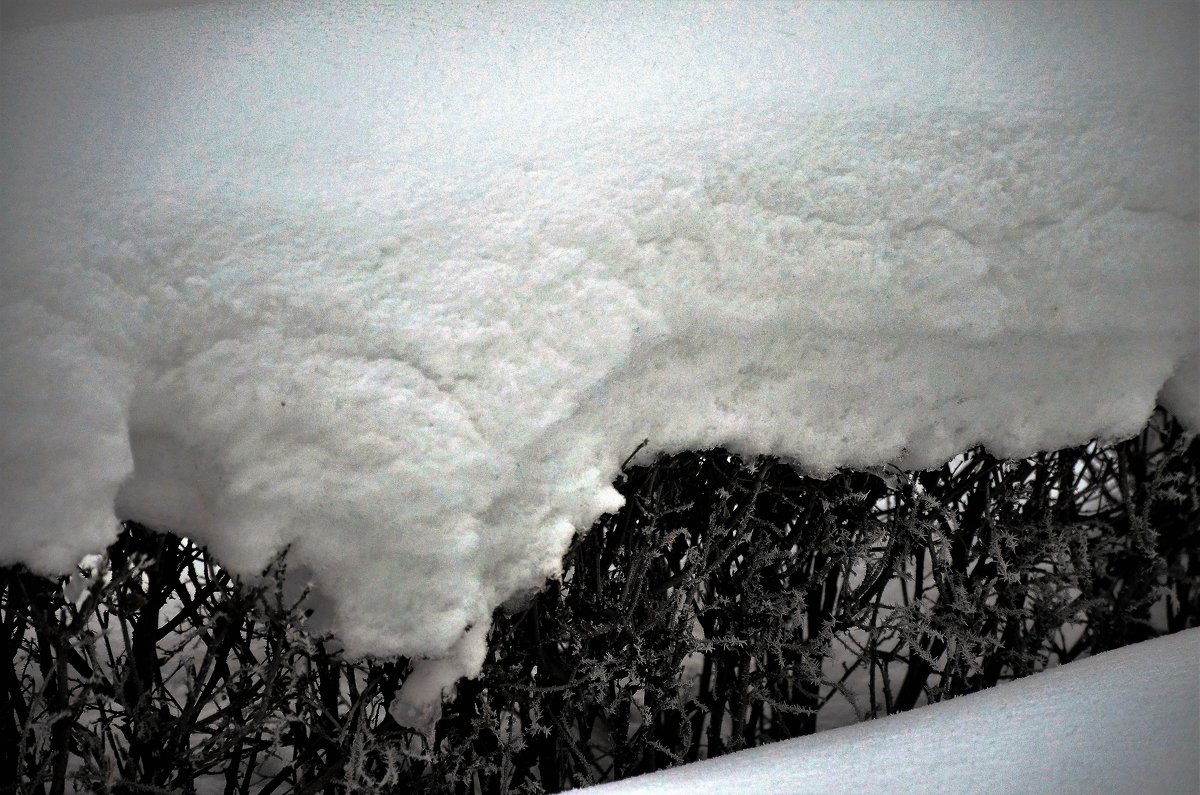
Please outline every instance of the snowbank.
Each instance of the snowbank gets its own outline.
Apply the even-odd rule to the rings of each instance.
[[[1006,793],[1196,793],[1200,775],[1200,630],[1194,630],[1126,647],[985,691],[897,716],[741,752],[588,790],[599,795],[667,795],[671,793],[837,793],[841,792]]]
[[[491,7],[323,2],[223,4],[4,29],[0,243],[0,558],[60,572],[113,539],[118,516],[194,536],[237,572],[254,572],[287,543],[332,605],[332,623],[351,652],[437,656],[458,648],[454,674],[477,665],[478,647],[463,631],[486,624],[495,605],[555,574],[571,534],[620,501],[610,485],[622,460],[647,436],[646,452],[715,446],[792,456],[812,470],[871,464],[933,465],[980,441],[1003,456],[1137,431],[1175,370],[1163,399],[1197,421],[1196,350],[1200,345],[1195,5],[580,5]]]

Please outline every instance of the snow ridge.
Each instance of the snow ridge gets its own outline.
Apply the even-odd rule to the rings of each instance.
[[[979,442],[1003,456],[1136,432],[1161,397],[1189,423],[1200,417],[1200,293],[1194,7],[968,5],[729,5],[692,15],[673,5],[473,8],[332,3],[213,5],[4,31],[0,253],[0,510],[0,558],[62,572],[115,537],[117,516],[193,536],[237,572],[255,573],[285,544],[331,603],[330,623],[352,653],[438,657],[459,649],[452,671],[470,673],[464,630],[487,625],[494,606],[556,574],[571,535],[620,503],[611,483],[622,460],[646,437],[643,454],[717,446],[789,456],[814,471],[879,464],[934,465]]]

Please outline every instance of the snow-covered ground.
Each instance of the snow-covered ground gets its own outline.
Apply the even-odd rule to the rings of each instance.
[[[988,690],[906,713],[594,788],[595,795],[657,795],[707,793],[998,793],[1114,794],[1121,793],[1197,793],[1200,781],[1200,630],[1194,630],[1112,651]]]
[[[569,538],[620,501],[611,484],[622,460],[646,437],[645,453],[714,446],[791,456],[815,472],[841,465],[934,465],[981,441],[1003,456],[1136,432],[1160,395],[1185,420],[1200,425],[1196,5],[1120,4],[508,4],[224,2],[39,25],[5,25],[0,53],[0,417],[0,559],[61,571],[113,540],[119,515],[205,542],[229,569],[253,573],[288,543],[330,605],[329,621],[352,652],[454,657],[416,678],[430,687],[476,669],[492,608],[557,573]]]

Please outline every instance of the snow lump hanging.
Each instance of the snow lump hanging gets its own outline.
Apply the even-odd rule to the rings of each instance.
[[[113,540],[120,517],[193,536],[237,572],[254,573],[286,544],[331,605],[331,624],[352,653],[438,657],[455,650],[451,676],[478,666],[479,633],[496,605],[556,574],[571,535],[620,503],[611,485],[622,460],[646,437],[643,454],[713,446],[792,457],[814,472],[845,465],[933,465],[978,442],[1005,456],[1137,431],[1161,394],[1180,417],[1200,422],[1200,303],[1195,6],[1107,5],[674,5],[489,7],[321,2],[204,5],[3,30],[0,256],[0,558],[60,572]]]

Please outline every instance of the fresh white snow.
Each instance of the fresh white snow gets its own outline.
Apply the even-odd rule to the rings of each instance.
[[[745,751],[588,790],[598,795],[691,795],[695,793],[904,793],[1045,793],[1090,795],[1135,793],[1191,795],[1200,786],[1200,632],[1196,629],[1112,651],[985,691],[899,715]]]
[[[227,568],[253,574],[286,544],[329,605],[329,622],[351,652],[455,657],[418,677],[431,688],[477,668],[492,608],[555,575],[571,535],[621,503],[611,484],[622,460],[646,437],[644,453],[714,446],[790,456],[814,472],[845,465],[934,465],[979,442],[1006,456],[1137,431],[1159,395],[1184,419],[1200,423],[1200,239],[1198,235],[1197,8],[1193,5],[511,4],[219,3],[2,30],[0,111],[0,558],[61,572],[114,539],[120,516],[208,543]]]

